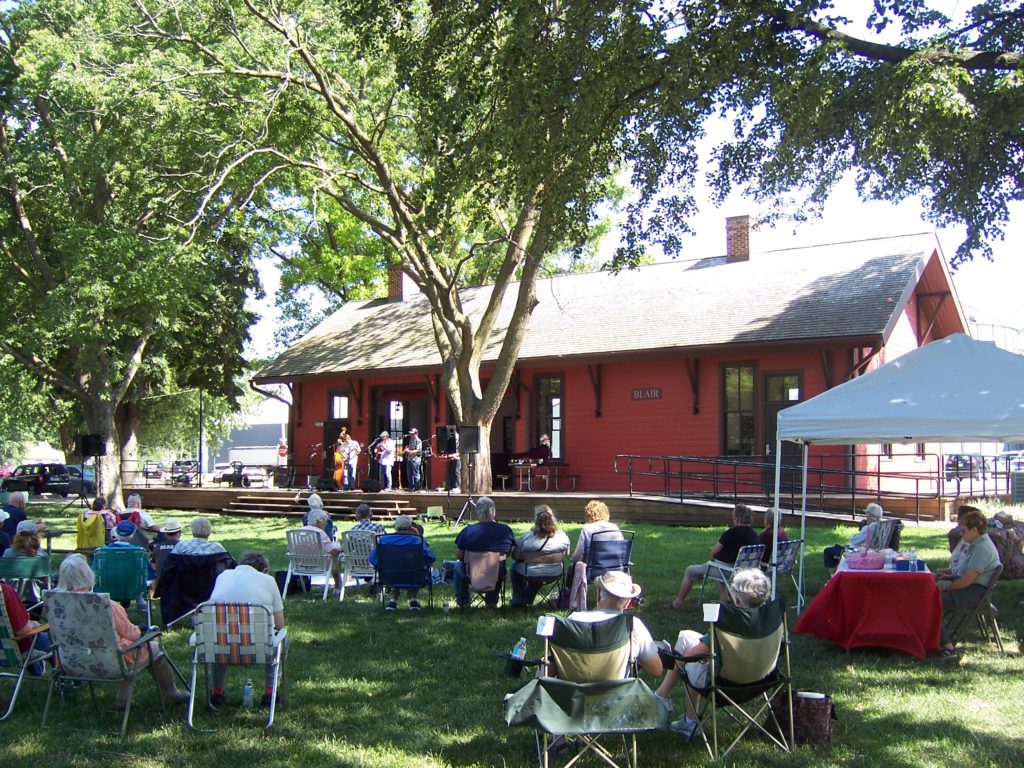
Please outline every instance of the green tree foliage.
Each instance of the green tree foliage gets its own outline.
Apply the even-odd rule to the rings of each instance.
[[[1024,9],[1018,1],[994,0],[958,6],[956,21],[937,9],[954,5],[923,0],[874,0],[861,33],[839,14],[852,10],[851,4],[819,0],[809,2],[728,0],[717,3],[676,3],[680,21],[700,34],[690,35],[710,67],[735,73],[727,87],[719,91],[723,108],[735,111],[735,139],[717,150],[713,183],[723,198],[737,184],[761,201],[777,201],[777,214],[794,212],[787,195],[797,189],[807,196],[796,208],[798,218],[816,213],[839,178],[852,170],[862,196],[896,201],[920,195],[931,220],[940,225],[964,224],[968,235],[953,258],[954,265],[977,254],[990,255],[990,242],[1001,237],[1013,203],[1024,197],[1024,92],[1021,69],[1024,58]]]
[[[399,264],[430,301],[445,386],[459,423],[479,423],[487,433],[509,382],[536,298],[536,280],[547,258],[585,248],[600,206],[615,189],[616,174],[627,168],[639,193],[630,211],[631,225],[619,264],[640,257],[653,239],[674,248],[693,204],[685,192],[696,168],[692,140],[700,133],[699,118],[710,106],[698,71],[675,36],[672,17],[649,2],[566,3],[391,0],[343,3],[308,0],[209,0],[182,5],[137,0],[147,21],[135,29],[170,55],[194,57],[192,67],[179,73],[183,83],[215,82],[218,91],[242,104],[263,103],[244,138],[221,153],[220,180],[255,162],[285,200],[307,201],[305,224],[324,241],[350,236],[379,271],[383,260]],[[456,291],[468,279],[490,285],[490,299],[480,316],[468,316]],[[495,329],[499,307],[514,281],[516,308],[505,330]],[[482,354],[495,343],[501,352],[485,389],[481,377]],[[490,487],[489,455],[478,459],[476,489]],[[347,286],[365,288],[367,276],[355,269]],[[212,196],[204,215],[220,203]],[[376,243],[363,248],[368,233]]]
[[[120,494],[116,425],[118,408],[162,386],[202,384],[226,396],[234,393],[250,316],[241,306],[254,277],[248,259],[253,238],[245,235],[244,192],[237,192],[214,218],[186,228],[199,204],[196,195],[208,192],[205,147],[226,122],[208,103],[199,109],[194,94],[180,93],[172,101],[151,86],[164,75],[161,62],[146,58],[147,50],[127,36],[129,4],[121,2],[78,3],[67,0],[25,2],[0,12],[0,200],[0,268],[7,290],[5,313],[0,314],[0,351],[44,385],[73,403],[84,431],[108,435],[108,456],[102,460],[102,491],[115,500]],[[192,142],[206,138],[203,148]]]

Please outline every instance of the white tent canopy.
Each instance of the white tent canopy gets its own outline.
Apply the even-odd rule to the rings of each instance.
[[[868,373],[779,413],[776,445],[775,508],[779,508],[783,440],[803,443],[803,493],[801,539],[805,533],[807,446],[811,444],[840,444],[987,441],[1024,441],[1024,356],[1009,353],[990,343],[977,341],[960,333],[927,344]],[[776,515],[772,562],[775,558],[780,515]],[[801,558],[800,586],[803,582],[803,563]]]
[[[1024,441],[1024,358],[959,333],[927,344],[868,373],[779,413],[777,439],[819,444]]]

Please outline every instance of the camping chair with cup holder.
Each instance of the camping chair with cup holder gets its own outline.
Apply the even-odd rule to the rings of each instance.
[[[535,678],[504,700],[504,717],[507,725],[534,727],[538,765],[547,768],[551,753],[576,750],[566,768],[590,753],[609,766],[638,766],[637,733],[668,728],[668,712],[655,698],[650,688],[637,675],[631,652],[632,613],[623,613],[599,622],[584,622],[553,616],[543,616],[538,623],[538,634],[544,638],[544,652]],[[619,737],[621,749],[615,751],[600,740],[605,737]]]
[[[505,564],[510,552],[482,551],[468,551],[464,551],[463,567],[464,571],[463,578],[468,600],[459,607],[468,608],[479,603],[487,604],[487,595],[497,593],[495,607],[506,605],[507,576],[505,572]]]
[[[387,598],[385,586],[403,590],[427,588],[427,607],[433,607],[433,580],[431,564],[427,559],[421,545],[411,546],[401,546],[382,541],[383,536],[377,539],[375,547],[376,572],[375,581],[381,592],[381,604],[383,608],[386,604]]]
[[[724,759],[748,732],[758,731],[777,747],[789,752],[793,743],[791,672],[784,601],[777,598],[754,608],[743,608],[729,604],[709,604],[705,606],[705,617],[709,624],[707,654],[686,658],[687,663],[705,661],[708,665],[705,687],[694,686],[686,674],[681,675],[688,696],[698,696],[695,705],[700,734],[712,759]],[[720,750],[719,740],[722,723],[729,721],[737,725],[740,730],[726,749]],[[776,717],[773,705],[787,707],[787,729]]]
[[[609,571],[620,571],[629,573],[633,563],[631,558],[635,532],[630,530],[620,530],[618,531],[606,531],[594,533],[591,539],[586,559],[587,579],[591,583],[597,578]]]

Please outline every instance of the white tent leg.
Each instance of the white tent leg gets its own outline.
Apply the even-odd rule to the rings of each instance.
[[[778,538],[779,534],[781,512],[780,507],[781,472],[781,440],[777,435],[776,444],[774,502],[774,524],[772,550],[770,563],[777,563]],[[771,594],[772,599],[776,598],[777,582],[777,567],[772,567],[771,581],[772,585]]]
[[[804,543],[800,551],[800,561],[798,577],[797,614],[801,612],[803,605],[804,583],[804,558],[806,550],[806,529],[808,465],[809,443],[802,443],[803,450],[802,455],[802,497],[800,538]]]

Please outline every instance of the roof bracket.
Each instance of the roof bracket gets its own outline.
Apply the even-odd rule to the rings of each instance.
[[[700,358],[686,358],[684,359],[690,384],[693,403],[693,414],[698,415],[700,410],[699,397],[700,393],[699,386],[699,368]]]
[[[595,417],[600,418],[602,415],[602,395],[601,378],[602,368],[601,364],[595,365],[588,365],[588,372],[594,393],[595,401]]]
[[[357,425],[362,425],[363,421],[363,406],[364,384],[363,379],[359,379],[354,382],[350,377],[348,380],[349,388],[356,405],[356,411]]]
[[[424,376],[428,390],[432,406],[433,416],[433,421],[436,425],[440,423],[440,405],[439,401],[440,385],[440,374],[431,375],[425,374]]]
[[[941,292],[937,293],[922,293],[918,295],[917,308],[918,321],[917,325],[918,329],[918,345],[924,345],[930,337],[935,324],[938,319],[940,311],[946,301],[950,296],[949,292]],[[931,314],[931,317],[926,328],[922,332],[921,330],[923,315],[926,314],[922,299],[926,298],[938,298],[938,302]]]

